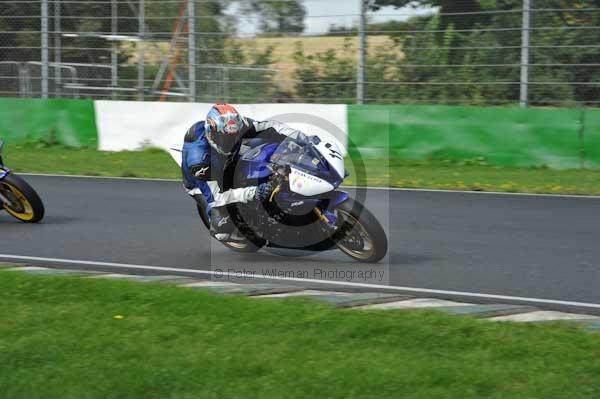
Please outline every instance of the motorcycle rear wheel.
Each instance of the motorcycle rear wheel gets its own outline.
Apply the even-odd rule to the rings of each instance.
[[[338,230],[334,235],[334,239],[339,249],[354,260],[365,263],[376,263],[386,256],[388,249],[387,237],[381,225],[371,212],[366,209],[363,205],[349,198],[335,209],[338,220]]]
[[[45,211],[43,203],[34,189],[25,181],[16,175],[11,173],[4,178],[0,183],[0,190],[5,197],[10,200],[10,203],[2,203],[2,207],[8,214],[25,223],[38,223],[44,217]]]

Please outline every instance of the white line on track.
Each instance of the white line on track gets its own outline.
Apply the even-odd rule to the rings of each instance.
[[[96,176],[80,175],[58,174],[31,173],[14,172],[21,176],[29,176],[52,177],[68,178],[85,179],[94,179],[117,180],[150,181],[177,182],[181,181],[181,179],[172,179],[150,178],[127,177],[109,176]]]
[[[429,189],[403,188],[391,187],[366,187],[367,189],[372,190],[404,191],[411,192],[452,193],[484,195],[522,196],[529,197],[569,198],[586,199],[600,199],[600,196],[586,195],[549,194],[529,193],[482,191],[451,190]],[[178,182],[178,179],[141,178],[133,177],[121,177],[99,176],[72,175],[52,174],[29,173],[18,173],[19,175],[26,176],[56,177],[67,178],[94,179],[148,181]],[[356,189],[365,187],[351,186],[342,186],[342,188]]]
[[[294,282],[312,283],[356,288],[381,289],[398,291],[433,294],[447,295],[478,298],[556,305],[596,309],[600,309],[600,304],[536,298],[521,297],[468,292],[442,290],[421,288],[394,286],[336,281],[262,275],[258,277],[254,274],[229,273],[224,271],[202,270],[143,265],[65,259],[27,256],[4,254],[0,254],[0,259],[4,259],[80,265],[96,266],[113,268],[173,272],[214,276],[221,278],[226,277],[245,278],[271,280]]]

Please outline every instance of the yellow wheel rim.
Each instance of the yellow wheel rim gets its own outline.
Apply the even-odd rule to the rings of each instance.
[[[19,202],[24,211],[20,212],[10,207],[10,205],[5,203],[3,207],[10,215],[22,221],[28,221],[33,219],[35,215],[32,207],[30,203],[22,192],[15,187],[11,185],[6,182],[0,182],[0,187],[4,190],[9,190]]]

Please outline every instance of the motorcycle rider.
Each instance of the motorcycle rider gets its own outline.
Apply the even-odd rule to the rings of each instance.
[[[287,137],[300,137],[302,133],[282,123],[273,120],[259,121],[244,117],[230,104],[215,104],[210,109],[204,121],[200,121],[191,126],[185,135],[182,153],[182,170],[184,183],[190,195],[200,202],[200,194],[208,204],[207,211],[210,220],[211,234],[219,241],[228,241],[236,228],[227,211],[227,205],[235,203],[247,203],[251,201],[262,201],[269,198],[275,188],[269,182],[254,186],[233,188],[233,179],[243,140],[258,138],[273,142],[283,141]]]

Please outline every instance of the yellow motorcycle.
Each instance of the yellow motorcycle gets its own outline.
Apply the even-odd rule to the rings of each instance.
[[[26,182],[7,168],[4,165],[1,154],[4,143],[0,140],[0,210],[4,210],[9,214],[19,220],[26,223],[38,223],[44,216],[44,206],[39,196],[33,188]]]

